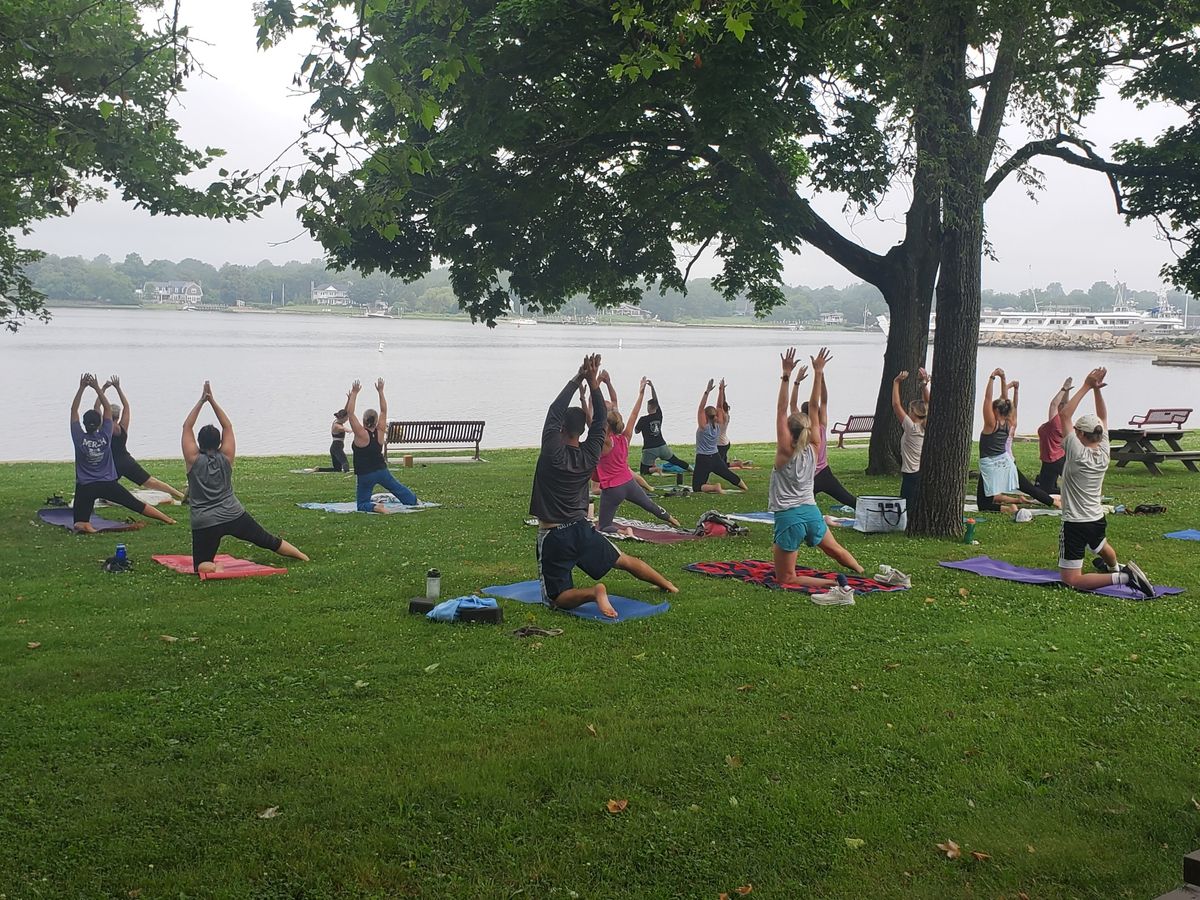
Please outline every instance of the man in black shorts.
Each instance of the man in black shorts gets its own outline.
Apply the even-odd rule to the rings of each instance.
[[[647,563],[622,553],[595,529],[587,517],[589,482],[604,446],[607,408],[599,388],[600,355],[586,356],[583,363],[549,408],[542,433],[541,450],[536,466],[529,513],[538,519],[537,556],[543,603],[553,608],[570,609],[594,601],[606,617],[618,618],[603,582],[588,588],[575,588],[572,575],[576,565],[597,581],[613,568],[621,569],[668,592],[677,594],[677,588]],[[590,387],[592,416],[586,441],[579,442],[587,424],[582,409],[568,405],[583,382]]]
[[[1148,598],[1155,596],[1153,586],[1139,567],[1131,561],[1119,566],[1116,552],[1106,539],[1106,521],[1101,502],[1103,483],[1110,460],[1110,451],[1107,437],[1106,406],[1101,391],[1105,384],[1107,369],[1098,367],[1089,373],[1083,386],[1059,408],[1059,416],[1065,454],[1061,486],[1062,520],[1059,548],[1059,576],[1065,584],[1080,590],[1092,590],[1115,584],[1129,584]],[[1073,419],[1082,398],[1090,392],[1094,393],[1096,412]],[[1082,565],[1088,551],[1098,555],[1097,563],[1102,572],[1083,574]]]

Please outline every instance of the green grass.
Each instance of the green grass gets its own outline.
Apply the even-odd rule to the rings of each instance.
[[[1149,898],[1177,884],[1181,855],[1200,845],[1200,692],[1197,687],[1196,546],[1159,536],[1200,522],[1199,476],[1112,471],[1106,489],[1125,503],[1167,503],[1166,516],[1110,518],[1110,536],[1122,558],[1132,554],[1157,582],[1189,587],[1183,596],[1147,604],[999,582],[937,568],[935,561],[983,553],[1034,566],[1055,564],[1057,521],[1018,525],[988,514],[978,546],[839,532],[866,567],[892,562],[915,576],[911,592],[862,596],[855,608],[817,608],[802,598],[679,571],[694,559],[770,558],[770,529],[755,525],[749,538],[670,546],[624,545],[674,577],[682,590],[665,616],[610,627],[503,600],[505,627],[437,625],[405,612],[429,565],[442,569],[444,597],[534,576],[534,529],[523,527],[534,454],[512,450],[479,467],[437,466],[405,471],[401,478],[445,508],[407,517],[332,516],[295,508],[296,500],[350,498],[350,477],[287,474],[301,459],[240,460],[237,493],[266,527],[280,531],[314,558],[273,579],[200,583],[152,564],[153,552],[190,552],[187,522],[118,536],[78,537],[32,523],[39,500],[71,485],[68,465],[0,465],[0,865],[0,897],[160,897],[710,897],[752,883],[755,897],[798,898]],[[756,472],[750,495],[664,501],[684,521],[713,506],[727,511],[765,509],[767,471]],[[893,492],[894,480],[860,477],[865,450],[833,451],[834,469],[858,492]],[[137,567],[129,576],[104,575],[99,564],[123,538]],[[508,631],[529,620],[566,630],[557,638],[516,640]],[[607,581],[615,592],[657,601],[653,591],[619,572]],[[948,861],[934,845],[951,838],[967,858]],[[224,550],[269,562],[269,554],[229,542]],[[178,485],[180,462],[149,467]],[[1036,446],[1017,446],[1024,467],[1035,468]],[[604,812],[609,798],[630,801],[623,815]],[[739,454],[768,462],[766,449],[738,447]]]

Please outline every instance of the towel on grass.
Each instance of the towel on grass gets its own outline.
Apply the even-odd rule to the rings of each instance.
[[[614,619],[605,616],[594,603],[587,603],[570,610],[555,610],[578,617],[611,624],[665,613],[670,607],[669,601],[653,605],[630,598],[609,594],[609,601],[618,613],[618,618]],[[505,585],[493,586],[482,589],[481,594],[510,599],[529,604],[542,604],[540,583],[534,580]]]
[[[226,554],[218,554],[213,561],[222,567],[221,571],[209,573],[199,573],[200,580],[215,580],[230,579],[254,576],[282,574],[287,572],[287,568],[267,566],[247,560],[235,558]],[[173,554],[153,555],[153,560],[179,574],[196,575],[191,555]]]
[[[372,496],[372,502],[383,504],[385,508],[382,514],[413,513],[440,506],[440,504],[419,500],[416,505],[410,506],[402,504],[390,493],[377,493]],[[354,513],[359,511],[354,501],[328,503],[310,502],[297,504],[300,508],[336,513]]]
[[[940,562],[940,566],[969,572],[986,577],[1027,584],[1048,585],[1062,585],[1058,571],[1018,566],[1010,563],[985,556],[979,556],[960,561]],[[1148,599],[1140,592],[1128,585],[1110,585],[1091,590],[1091,592],[1103,595],[1138,601]],[[1155,586],[1155,597],[1183,593],[1183,588]]]
[[[37,516],[48,524],[64,528],[70,531],[74,530],[73,510],[69,507],[51,507],[40,509]],[[117,532],[138,530],[146,525],[142,522],[119,522],[104,518],[98,515],[92,515],[88,523],[97,531],[108,531]]]
[[[1166,533],[1164,536],[1168,538],[1192,541],[1200,541],[1200,530],[1192,529],[1183,530]]]
[[[700,562],[684,566],[685,570],[712,577],[735,578],[745,582],[758,584],[768,588],[811,594],[822,592],[828,588],[797,585],[780,585],[775,579],[773,562],[757,560],[741,560],[724,562]],[[863,576],[847,575],[847,583],[858,593],[906,590],[901,586],[884,584]],[[832,583],[838,574],[797,566],[795,573],[799,576],[829,579]]]

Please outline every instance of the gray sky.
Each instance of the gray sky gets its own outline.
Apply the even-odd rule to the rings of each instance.
[[[989,237],[999,260],[984,262],[984,288],[1011,292],[1059,280],[1068,291],[1118,277],[1137,290],[1161,287],[1158,271],[1171,252],[1148,222],[1127,227],[1115,213],[1113,199],[1102,176],[1046,160],[1047,188],[1034,203],[1011,177],[988,204]],[[194,36],[212,44],[195,48],[210,76],[192,79],[177,111],[183,138],[193,144],[225,147],[227,168],[263,168],[298,134],[307,101],[289,94],[289,85],[308,44],[298,40],[264,53],[256,50],[252,11],[245,0],[189,0],[182,10]],[[305,260],[323,255],[319,246],[301,231],[293,210],[274,207],[254,222],[232,223],[151,217],[114,198],[103,203],[83,205],[71,217],[44,222],[26,242],[54,254],[92,257],[103,252],[117,260],[134,251],[146,259],[195,257],[212,263]],[[1088,135],[1104,151],[1117,139],[1152,136],[1179,117],[1177,112],[1161,107],[1138,111],[1133,105],[1115,100],[1104,103],[1092,119]],[[877,218],[842,214],[840,199],[826,196],[815,205],[834,225],[880,253],[899,240],[904,197],[890,199]],[[784,280],[792,284],[844,286],[856,280],[820,253],[810,250],[787,261]],[[693,274],[712,275],[715,267],[696,266]]]

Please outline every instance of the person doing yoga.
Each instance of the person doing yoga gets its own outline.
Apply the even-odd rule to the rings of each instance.
[[[110,404],[113,422],[112,450],[114,463],[119,477],[123,477],[140,487],[160,491],[168,494],[177,500],[184,500],[184,494],[168,484],[152,476],[132,457],[127,448],[128,432],[131,414],[128,400],[121,386],[119,377],[113,374],[100,390],[105,393],[111,387],[117,391],[120,404]],[[98,397],[94,409],[100,412],[100,401]]]
[[[729,468],[718,452],[717,442],[721,425],[725,420],[725,411],[718,406],[709,405],[708,400],[714,388],[714,382],[710,379],[700,401],[697,411],[696,456],[692,482],[692,492],[724,493],[721,484],[707,483],[711,474],[716,474],[744,492],[748,490],[747,484]]]
[[[796,365],[796,349],[791,348],[781,356],[782,368],[777,402],[776,425],[777,446],[769,486],[768,509],[774,513],[774,563],[776,580],[779,584],[829,588],[827,592],[812,596],[813,602],[823,605],[849,605],[853,603],[853,588],[830,580],[796,575],[796,561],[800,546],[818,547],[830,558],[861,575],[863,569],[854,556],[837,542],[815,502],[814,487],[817,454],[816,447],[823,439],[820,431],[813,429],[809,414],[797,411],[789,412],[788,385]],[[824,367],[829,358],[828,352],[823,348],[812,360],[814,378],[809,409],[814,408],[819,401]]]
[[[268,532],[246,511],[232,491],[232,472],[236,454],[236,439],[231,421],[213,396],[210,384],[205,381],[201,396],[183,423],[181,446],[187,473],[191,514],[193,569],[201,575],[223,570],[215,560],[222,537],[230,536],[287,557],[305,561],[310,559],[290,543]],[[200,413],[206,403],[210,406],[220,425],[220,429],[210,424],[203,426],[197,435],[194,429]]]
[[[396,479],[388,469],[385,456],[387,425],[387,403],[384,392],[384,380],[380,377],[375,383],[380,409],[367,409],[360,421],[355,412],[357,397],[362,385],[356,380],[348,393],[345,407],[353,433],[352,452],[356,477],[356,505],[360,512],[387,513],[386,505],[372,500],[375,486],[380,484],[403,505],[414,506],[418,501],[413,491]]]
[[[901,458],[901,478],[900,496],[906,500],[906,507],[910,512],[915,505],[919,494],[920,466],[930,394],[930,380],[925,368],[920,368],[918,374],[922,393],[921,398],[910,401],[907,408],[901,403],[901,385],[909,376],[908,371],[901,371],[894,379],[892,389],[892,408],[901,426],[902,432],[900,444]]]
[[[809,416],[815,431],[819,432],[820,438],[818,444],[814,485],[814,493],[827,495],[853,510],[857,504],[857,498],[845,488],[829,467],[827,439],[828,425],[828,383],[823,381],[820,399],[814,408],[810,399],[797,407],[799,383],[807,376],[807,367],[801,366],[800,373],[792,391],[790,409],[792,413],[801,412]],[[826,354],[826,362],[832,359],[831,355]],[[815,416],[811,412],[815,408],[817,412]]]
[[[90,524],[96,501],[102,499],[121,505],[141,515],[169,524],[176,524],[175,520],[133,496],[119,481],[113,453],[113,426],[112,409],[95,374],[82,374],[70,411],[70,430],[75,452],[76,483],[73,504],[73,525],[75,533],[95,533],[96,529]],[[96,391],[98,408],[90,409],[83,413],[81,425],[79,409],[83,393],[89,387]]]
[[[729,466],[730,440],[728,436],[728,430],[730,419],[730,407],[726,398],[726,383],[724,377],[719,382],[718,389],[717,406],[723,413],[719,428],[717,442],[717,451],[723,461]]]
[[[629,464],[629,444],[634,428],[634,423],[643,403],[647,379],[642,379],[637,399],[627,424],[618,409],[616,393],[606,372],[601,372],[602,377],[609,390],[611,402],[606,419],[606,438],[595,470],[601,490],[597,529],[607,533],[619,533],[620,529],[613,522],[615,514],[622,501],[630,501],[676,528],[680,527],[680,522],[659,505],[655,504],[637,482]]]
[[[1059,414],[1060,410],[1069,398],[1073,382],[1071,378],[1067,378],[1050,402],[1046,421],[1038,428],[1039,452],[1041,468],[1034,484],[1049,494],[1059,494],[1058,481],[1063,471],[1065,455],[1063,444],[1064,435]]]
[[[635,432],[643,436],[643,449],[639,472],[644,475],[656,471],[659,459],[687,472],[692,468],[690,464],[677,456],[666,442],[662,434],[662,417],[661,406],[653,382],[647,380],[652,395],[646,403],[647,414],[638,419],[635,426]]]
[[[610,396],[607,406],[607,411],[610,416],[615,411],[619,412],[616,394],[606,370],[602,370],[600,374],[601,383],[607,387]],[[591,421],[592,413],[591,404],[587,395],[586,383],[580,387],[580,396],[581,406],[585,415],[585,421]],[[640,473],[632,473],[633,479],[640,488],[648,494],[655,492],[655,488],[646,481]],[[593,472],[592,481],[599,485],[599,475]]]
[[[977,508],[980,512],[997,510],[1009,515],[1016,512],[1018,503],[1024,502],[1024,498],[1012,495],[1018,489],[1049,508],[1059,505],[1054,498],[1031,482],[1018,470],[1010,448],[1017,424],[1017,402],[1019,382],[1006,382],[1004,370],[997,368],[989,376],[982,404],[983,429],[979,441],[979,472],[977,484]],[[1001,397],[994,400],[994,384],[998,378],[1001,382]],[[1008,398],[1008,387],[1013,387],[1013,399]]]
[[[615,567],[673,594],[678,588],[645,562],[621,552],[587,521],[588,486],[604,446],[606,430],[606,407],[599,388],[600,355],[586,356],[578,371],[550,405],[543,427],[540,451],[535,469],[529,511],[538,521],[536,553],[543,603],[551,608],[570,609],[594,601],[605,616],[616,619],[618,615],[609,600],[606,586],[599,580]],[[586,382],[590,390],[592,415],[589,426],[582,409],[568,405],[580,384]],[[573,571],[576,566],[598,582],[590,588],[576,588],[573,582]],[[586,427],[588,431],[585,441],[579,441]]]
[[[331,467],[317,467],[316,472],[337,472],[346,473],[350,472],[350,465],[345,452],[344,443],[347,433],[351,433],[348,423],[349,412],[344,407],[334,413],[333,420],[330,427],[331,441],[329,450],[331,462]]]
[[[1148,598],[1154,596],[1154,588],[1142,570],[1130,559],[1123,565],[1118,564],[1116,551],[1106,540],[1106,520],[1101,502],[1104,480],[1110,461],[1110,449],[1107,434],[1107,408],[1102,394],[1107,373],[1106,368],[1096,368],[1087,375],[1083,386],[1061,406],[1058,413],[1063,435],[1064,464],[1062,474],[1062,519],[1059,543],[1059,575],[1064,584],[1080,590],[1092,590],[1114,584],[1129,584]],[[1096,413],[1073,418],[1083,398],[1088,393],[1093,393]],[[1099,556],[1094,562],[1103,573],[1082,573],[1083,560],[1088,552]]]

